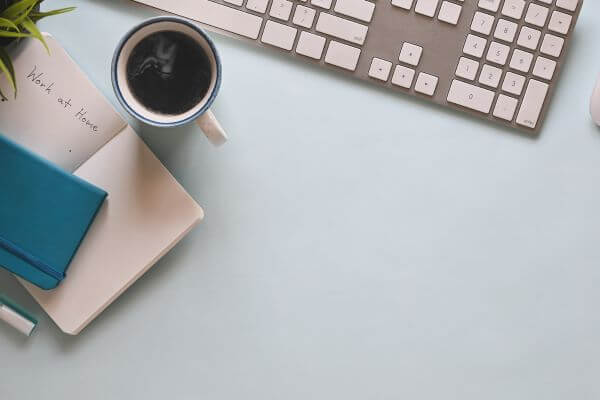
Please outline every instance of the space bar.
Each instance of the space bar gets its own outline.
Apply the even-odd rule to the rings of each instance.
[[[202,23],[253,39],[257,39],[259,34],[262,22],[262,18],[252,14],[246,13],[240,11],[220,4],[205,0],[135,0],[141,3],[149,5],[162,10],[190,18]]]

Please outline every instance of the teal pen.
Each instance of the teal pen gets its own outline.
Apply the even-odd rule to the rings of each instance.
[[[37,325],[37,320],[26,311],[16,304],[0,294],[0,319],[8,324],[26,336],[31,336]]]

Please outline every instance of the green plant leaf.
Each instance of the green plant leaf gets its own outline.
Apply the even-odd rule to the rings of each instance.
[[[14,3],[1,13],[0,16],[1,17],[9,19],[14,20],[23,13],[30,9],[34,6],[40,2],[40,0],[21,0]]]
[[[27,17],[23,20],[22,25],[31,35],[41,41],[48,53],[49,55],[50,51],[46,42],[43,37],[43,36],[35,24],[31,19]]]
[[[8,19],[2,18],[0,18],[0,27],[4,28],[13,29],[18,32],[19,30],[18,26],[12,21]]]
[[[33,9],[36,5],[35,1],[25,12],[21,13],[18,17],[14,19],[14,23],[18,24],[16,25],[21,25],[23,20],[29,16],[29,15],[33,10]]]
[[[33,36],[29,33],[17,32],[0,30],[0,37],[18,38],[25,37],[30,37]]]
[[[68,7],[66,8],[58,9],[44,12],[40,12],[32,11],[29,15],[29,16],[32,20],[37,21],[45,17],[57,15],[74,11],[77,7]]]
[[[0,71],[5,74],[14,91],[15,98],[17,94],[17,89],[14,68],[10,58],[6,51],[0,47]],[[5,97],[1,92],[0,94],[4,99]]]

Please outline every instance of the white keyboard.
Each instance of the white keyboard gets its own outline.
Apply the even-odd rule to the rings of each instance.
[[[378,85],[416,96],[530,133],[539,132],[565,56],[567,46],[584,0],[232,0],[134,0],[142,3],[196,20],[211,29],[262,45],[278,49],[307,62],[317,63]]]

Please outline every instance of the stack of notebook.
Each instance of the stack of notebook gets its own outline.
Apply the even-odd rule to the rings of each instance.
[[[45,223],[43,229],[30,224],[34,216],[11,215],[11,222],[0,225],[0,232],[6,240],[1,257],[10,258],[12,265],[19,265],[18,275],[45,288],[55,286],[70,258],[69,254],[80,242],[75,239],[87,229],[96,205],[101,204],[102,190],[109,193],[70,263],[67,278],[55,289],[48,292],[22,279],[25,287],[63,331],[70,334],[77,334],[153,265],[194,227],[203,217],[202,209],[185,191],[131,128],[75,64],[56,40],[47,36],[50,56],[39,42],[29,41],[22,44],[14,62],[19,90],[18,97],[0,103],[0,130],[9,139],[74,176],[69,180],[57,169],[49,168],[46,172],[65,185],[68,180],[78,192],[74,197],[85,198],[83,203],[63,200],[62,195],[48,190],[46,196],[38,195],[46,190],[42,187],[31,194],[27,208]],[[29,185],[34,174],[17,178],[14,171],[2,171],[0,175],[12,185]],[[38,249],[39,242],[29,233],[52,229],[57,237]],[[26,159],[14,161],[32,166],[43,161],[33,159],[32,153],[21,152]],[[8,82],[0,75],[0,89],[9,94]],[[4,195],[3,199],[14,206],[19,199]],[[60,242],[69,231],[67,244]],[[5,140],[5,146],[14,146]]]
[[[66,172],[9,140],[0,134],[0,205],[0,265],[19,276],[43,289],[54,289],[64,278],[69,264],[106,196],[106,192]]]

